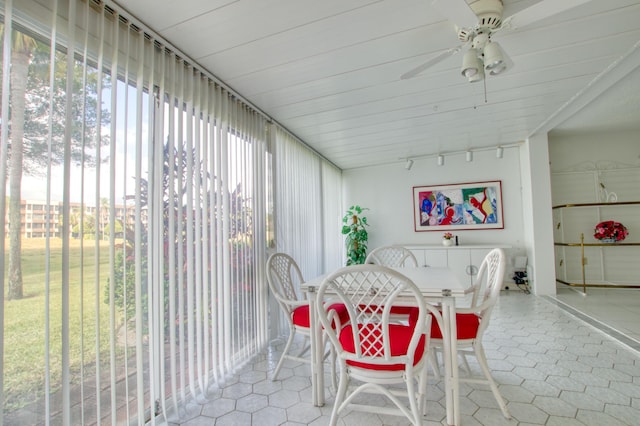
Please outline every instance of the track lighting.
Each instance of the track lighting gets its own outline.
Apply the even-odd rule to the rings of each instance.
[[[412,158],[400,157],[396,160],[404,162],[406,170],[410,170],[414,163],[415,159],[435,159],[437,166],[445,166],[445,156],[456,156],[464,154],[466,162],[474,162],[474,152],[481,152],[480,162],[487,157],[482,153],[488,153],[495,152],[496,158],[501,159],[503,158],[505,149],[516,148],[520,146],[520,143],[502,143],[499,145],[487,146],[479,147],[479,146],[467,148],[463,150],[449,151],[420,155],[414,155]]]
[[[405,165],[405,169],[407,170],[411,170],[412,167],[414,162],[412,159],[407,159],[407,161]]]

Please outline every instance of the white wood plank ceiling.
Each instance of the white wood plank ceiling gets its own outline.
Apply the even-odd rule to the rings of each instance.
[[[503,0],[505,17],[533,6],[557,8],[553,3],[580,4],[542,20],[514,29],[498,31],[493,37],[513,61],[513,67],[503,74],[487,77],[484,83],[469,83],[460,73],[465,48],[413,78],[402,80],[399,76],[447,49],[460,45],[454,24],[429,0],[122,0],[117,3],[339,167],[346,169],[401,161],[405,158],[425,156],[517,143],[540,131],[595,131],[614,127],[640,130],[640,0]]]

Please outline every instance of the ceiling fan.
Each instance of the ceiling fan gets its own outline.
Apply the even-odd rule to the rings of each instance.
[[[424,63],[401,75],[401,79],[409,79],[419,74],[443,60],[460,52],[466,46],[470,46],[463,56],[461,73],[470,83],[484,80],[485,72],[491,75],[498,75],[510,68],[514,64],[498,43],[492,40],[492,36],[497,32],[505,30],[513,31],[542,20],[591,0],[542,0],[529,7],[507,17],[503,17],[504,6],[502,0],[475,0],[468,4],[466,0],[432,0],[432,6],[456,26],[458,39],[464,43],[441,52]]]

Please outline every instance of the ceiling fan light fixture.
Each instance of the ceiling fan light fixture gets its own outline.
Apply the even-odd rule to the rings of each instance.
[[[495,42],[489,41],[484,47],[483,51],[484,59],[484,66],[486,71],[493,75],[498,74],[504,70],[506,66],[502,52],[499,44]]]
[[[480,62],[478,58],[478,52],[475,48],[471,48],[464,54],[462,63],[461,74],[465,77],[469,78],[479,73],[482,68],[482,64]]]
[[[493,68],[489,71],[488,70],[489,75],[497,75],[505,71],[507,67],[506,63],[503,63],[498,66]]]
[[[478,72],[474,75],[470,77],[468,77],[468,82],[471,83],[479,82],[484,80],[485,75],[483,66],[482,65],[478,68]]]

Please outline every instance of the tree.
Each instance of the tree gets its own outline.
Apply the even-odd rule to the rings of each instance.
[[[63,162],[65,127],[72,126],[71,158],[76,165],[93,166],[95,159],[86,149],[95,146],[95,136],[97,132],[97,82],[98,74],[95,69],[87,68],[86,85],[82,86],[82,67],[74,67],[73,93],[66,94],[66,54],[56,51],[56,57],[53,82],[49,81],[50,47],[18,31],[12,31],[12,44],[10,78],[10,114],[3,112],[8,119],[3,118],[2,123],[8,123],[10,139],[8,164],[10,197],[9,202],[9,271],[8,300],[23,298],[21,258],[21,190],[23,174],[39,174],[48,164],[55,165]],[[67,123],[65,109],[67,96],[72,96],[72,123]],[[108,123],[110,114],[103,110],[103,124]],[[100,142],[101,146],[107,144],[109,140],[106,135]],[[51,115],[53,125],[50,135],[48,122]],[[53,105],[50,101],[51,85],[53,85]],[[0,25],[0,34],[4,34],[4,27]],[[51,157],[47,154],[51,146]]]
[[[186,222],[188,209],[193,207],[188,206],[186,200],[186,192],[196,179],[200,180],[201,188],[212,188],[211,181],[217,178],[207,175],[201,164],[194,165],[194,176],[187,176],[189,157],[186,144],[171,151],[169,144],[165,142],[163,154],[163,173],[162,186],[163,244],[165,249],[164,264],[165,325],[179,319],[169,317],[169,297],[179,300],[178,292],[187,290],[176,287],[174,295],[169,295],[169,256],[168,249],[172,240],[177,251],[187,252],[187,232],[191,231],[196,236],[201,234],[202,229],[195,229],[195,223]],[[230,246],[232,259],[230,259],[232,282],[239,282],[238,291],[248,289],[249,284],[241,281],[241,277],[251,277],[253,269],[252,251],[247,249],[252,246],[251,200],[242,192],[242,186],[239,182],[235,189],[224,194],[229,197],[230,209],[228,220],[230,229],[225,242]],[[124,242],[121,248],[116,252],[114,280],[104,290],[105,303],[109,304],[110,286],[114,285],[115,305],[129,320],[135,318],[135,267],[138,262],[144,278],[147,274],[148,248],[146,224],[142,223],[143,228],[141,246],[142,258],[137,260],[134,248],[134,229],[129,225],[124,225]],[[206,194],[196,194],[199,199],[195,204],[207,208],[207,221],[214,221],[224,215],[221,206],[215,206],[212,212],[205,203],[205,195],[209,199],[217,197],[213,191]],[[141,206],[148,207],[150,199],[149,179],[141,178],[136,182],[140,189]],[[147,295],[147,281],[143,278],[141,291],[143,302],[141,315],[146,318],[148,314]],[[176,274],[186,274],[186,264],[175,265]],[[183,223],[182,232],[179,232],[178,222]],[[211,223],[202,223],[201,227],[208,227]],[[192,157],[195,158],[195,149],[192,148]],[[215,245],[216,241],[210,241],[210,245]],[[170,227],[173,219],[174,227]],[[117,225],[114,231],[118,232]]]
[[[118,219],[116,219],[114,223],[114,231],[116,238],[123,237],[124,233],[124,228],[122,220]],[[103,233],[105,235],[104,239],[108,239],[109,234],[110,236],[111,228],[112,224],[109,222],[105,225]]]
[[[109,199],[104,197],[100,198],[100,204],[99,208],[100,212],[99,215],[100,221],[98,229],[99,238],[102,240],[108,240],[108,234],[106,228],[109,223]]]
[[[186,251],[187,238],[186,237],[187,229],[183,228],[182,234],[178,232],[178,222],[185,222],[187,208],[185,195],[189,185],[193,183],[187,176],[188,153],[185,146],[171,150],[168,141],[163,148],[162,208],[163,220],[163,244],[166,250],[169,245],[169,239],[173,239],[178,250]],[[105,303],[110,304],[110,286],[114,285],[114,299],[116,307],[130,320],[135,318],[136,313],[135,298],[135,272],[136,262],[140,265],[143,278],[147,275],[148,248],[147,233],[147,223],[142,223],[143,228],[141,245],[142,259],[135,259],[135,229],[130,225],[120,223],[120,230],[123,234],[124,242],[121,249],[116,251],[114,282],[110,280],[104,291]],[[135,184],[140,187],[141,207],[148,207],[150,200],[150,184],[149,179],[141,178]],[[143,279],[141,293],[143,310],[141,314],[147,319],[148,313],[146,279]],[[172,319],[168,317],[169,280],[166,274],[164,278],[165,300],[165,317],[167,326]],[[194,179],[199,179],[204,186],[208,176],[201,172],[201,168],[197,166]],[[184,272],[184,267],[177,267],[177,273]],[[174,228],[170,226],[170,218],[174,219]],[[165,252],[165,263],[169,260]],[[177,292],[173,297],[178,300]],[[114,230],[118,233],[118,225]],[[176,287],[176,292],[182,291]],[[167,264],[164,269],[169,269]]]
[[[72,220],[70,221],[75,223],[71,227],[71,231],[73,236],[80,238],[84,240],[93,240],[98,238],[98,232],[96,226],[96,219],[94,215],[89,215],[87,214],[83,216],[83,220],[81,221],[78,219]],[[82,232],[80,232],[81,228],[82,224]]]
[[[10,85],[11,109],[11,135],[9,175],[10,198],[9,203],[9,220],[10,224],[9,235],[10,246],[8,299],[19,299],[23,297],[21,258],[21,214],[20,210],[23,154],[24,121],[25,113],[25,97],[27,85],[27,75],[33,52],[36,47],[36,41],[32,38],[14,30],[12,34],[13,38],[11,57]]]

